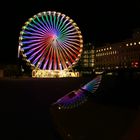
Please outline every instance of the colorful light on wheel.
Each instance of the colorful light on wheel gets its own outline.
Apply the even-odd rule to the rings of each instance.
[[[22,28],[22,31],[20,32],[19,43],[19,51],[18,56],[22,56],[31,66],[36,67],[40,69],[46,70],[60,70],[67,69],[71,67],[77,63],[81,55],[83,46],[83,41],[80,29],[79,28],[75,22],[67,16],[58,12],[52,11],[49,11],[45,12],[39,13],[28,20]]]

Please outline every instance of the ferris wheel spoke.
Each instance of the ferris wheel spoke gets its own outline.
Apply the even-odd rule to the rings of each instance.
[[[46,48],[42,49],[44,48],[41,49],[36,52],[36,54],[40,52],[40,55],[39,55],[34,59],[33,64],[37,64],[35,63],[40,62],[43,57],[42,57],[44,53]],[[42,52],[41,53],[41,51],[42,51]]]
[[[37,18],[41,26],[42,26],[46,33],[48,33],[52,30],[42,22],[40,18]]]
[[[65,36],[65,40],[69,39],[72,35],[74,37],[70,39],[73,39],[78,37],[80,40],[80,36],[75,32],[68,32],[70,33],[65,33],[61,34],[63,35],[64,38]]]
[[[56,58],[57,68],[61,70],[62,70],[62,67],[60,62],[61,58],[60,60],[59,49],[58,50],[59,45],[57,41],[57,47],[54,47]]]
[[[26,45],[26,47],[23,47],[24,50],[34,48],[32,47],[36,48],[36,46],[40,47],[40,45],[44,43],[40,42],[37,42],[33,43],[33,41],[31,45],[31,43],[25,43]]]
[[[56,58],[56,51],[55,47],[53,52],[54,60],[54,70],[56,70],[58,66]]]
[[[51,50],[52,48],[51,47],[47,45],[47,47],[46,45],[44,51],[43,49],[43,54],[41,58],[40,57],[40,62],[42,58],[45,58],[47,51],[48,53],[48,48],[51,54],[50,48]],[[50,44],[49,43],[49,45],[50,45]]]
[[[39,36],[33,36],[35,35],[29,36],[25,35],[24,34],[23,39],[34,39],[32,38],[39,40],[43,38]]]
[[[51,33],[52,31],[52,27],[48,17],[50,16],[48,15],[45,16],[47,23],[45,22],[49,27]]]
[[[33,50],[35,54],[36,53],[39,53],[35,51],[39,50],[40,51],[46,47],[46,43],[37,43],[39,44],[31,44],[30,47],[32,45],[32,49],[31,47],[30,50],[27,51]]]
[[[48,69],[51,70],[52,68],[52,62],[53,50],[54,49],[50,48],[51,49],[50,54],[49,64]]]
[[[49,62],[49,57],[51,52],[51,48],[50,50],[49,48],[48,53],[46,53],[45,65],[44,63],[43,69],[47,69],[46,68]]]
[[[34,28],[35,28],[44,33],[45,35],[46,33],[46,31],[39,22],[37,22],[34,20],[33,19],[34,24]]]
[[[63,51],[61,47],[59,47],[58,52],[60,59],[60,66],[64,69],[68,68],[67,67],[66,62],[67,61],[66,56],[65,56]],[[60,46],[60,45],[59,44],[59,46]]]
[[[36,55],[37,55],[39,51],[36,51],[36,52],[32,54],[29,56],[28,55],[28,59],[31,61],[34,60]]]
[[[59,31],[62,24],[63,20],[65,16],[64,13],[61,17],[60,15],[60,19],[58,25],[58,26]]]
[[[67,42],[68,41],[80,42],[80,40],[75,38],[76,39],[73,39],[67,38]]]
[[[61,50],[62,55],[63,54],[66,65],[69,65],[68,60],[68,59],[72,60],[69,62],[73,62],[73,58],[72,58],[70,54],[69,56],[68,50],[69,49],[65,48],[64,47],[60,42]],[[67,57],[66,58],[66,56],[67,56]]]
[[[75,31],[75,30],[71,24],[70,23],[66,24],[69,25],[69,24],[71,25],[67,27],[66,25],[65,28],[61,29],[61,32],[64,33],[68,32],[69,31]]]
[[[68,40],[65,41],[65,42],[75,45],[79,46],[79,43],[70,41]]]
[[[65,38],[76,39],[80,40],[78,39],[80,39],[80,35],[79,34],[71,35],[67,34],[67,36],[65,33]]]
[[[68,30],[64,32],[62,33],[67,36],[68,35],[77,35],[77,31],[76,31],[73,29],[69,30],[68,32]]]
[[[47,65],[49,64],[49,60],[51,51],[51,48],[50,48],[46,50],[45,49],[44,56],[44,62],[43,69],[47,69]]]
[[[73,52],[69,52],[71,51],[67,48],[66,48],[64,44],[62,45],[61,46],[66,55],[67,57],[68,55],[68,58],[72,61],[70,62],[74,62],[73,56],[74,58],[75,55],[71,53]]]
[[[43,35],[47,33],[44,31],[44,29],[37,27],[39,26],[35,24],[30,27],[27,27],[26,30],[28,31],[32,31],[36,33],[38,33],[38,35]]]
[[[58,25],[60,20],[60,14],[56,14],[58,15],[56,19],[57,20],[56,23],[55,29],[59,31]]]
[[[54,28],[52,19],[52,15],[50,13],[49,18],[50,16],[50,21],[52,29]]]
[[[27,30],[32,31],[36,33],[38,33],[38,35],[43,35],[47,33],[43,31],[45,30],[41,28],[39,28],[38,24],[35,24],[30,27],[27,27],[26,31]]]
[[[73,51],[73,56],[76,58],[78,56],[74,55],[79,53],[79,52],[71,47],[70,45],[66,45],[65,43],[62,43],[69,52],[72,53]]]
[[[22,41],[23,45],[27,45],[36,44],[40,44],[39,39],[31,39],[33,40],[29,39],[23,39]]]
[[[44,36],[46,34],[42,34],[38,32],[36,32],[24,31],[24,32],[23,36],[28,35],[30,36],[33,35],[40,37]]]
[[[30,50],[28,52],[32,51],[33,52],[37,50],[40,50],[44,48],[46,44],[42,43],[43,44],[38,44],[36,47],[32,48],[30,48]]]
[[[68,29],[73,28],[73,26],[71,22],[67,22],[63,27],[61,30],[62,31],[64,31]],[[66,18],[66,21],[70,20],[68,19],[70,18]]]
[[[66,18],[62,24],[59,29],[61,31],[67,27],[66,24],[67,21],[68,23],[68,18]]]
[[[71,54],[72,52],[75,57],[75,59],[78,55],[79,53],[80,52],[75,49],[76,48],[69,47],[72,45],[67,46],[67,49],[69,49],[69,51],[71,51]],[[76,54],[77,54],[77,55],[76,56]]]
[[[43,15],[42,18],[42,19],[44,23],[43,23],[45,27],[46,25],[46,30],[49,32],[51,32],[51,27],[47,24],[46,19],[45,20]]]
[[[53,12],[53,26],[55,30],[57,29],[56,26],[56,12]]]
[[[63,42],[61,43],[65,44],[68,48],[73,48],[73,49],[78,51],[76,52],[79,52],[80,46],[72,45],[71,43]]]
[[[24,33],[25,34],[34,35],[35,34],[39,36],[44,36],[46,34],[42,32],[30,27],[27,27],[29,28],[25,30]]]

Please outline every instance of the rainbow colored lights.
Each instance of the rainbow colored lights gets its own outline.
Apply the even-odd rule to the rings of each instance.
[[[22,31],[20,32],[18,57],[21,56],[26,59],[26,60],[32,67],[45,70],[60,70],[67,69],[71,67],[76,64],[81,56],[83,45],[83,41],[80,29],[79,28],[75,22],[67,16],[59,12],[51,11],[46,11],[48,12],[43,12],[39,13],[28,20],[22,28]]]
[[[102,77],[103,76],[99,75],[92,80],[77,90],[72,91],[59,99],[54,103],[51,105],[55,105],[59,108],[57,109],[71,109],[77,107],[82,104],[86,102],[90,95],[92,95],[98,88],[100,84]]]
[[[80,88],[87,91],[92,94],[93,93],[97,90],[101,81],[102,77],[102,75],[98,75],[98,76],[85,85],[82,87]]]

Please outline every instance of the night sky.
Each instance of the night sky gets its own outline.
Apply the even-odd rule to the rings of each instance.
[[[83,35],[84,43],[90,42],[94,44],[95,48],[105,43],[111,43],[123,40],[127,38],[131,37],[132,30],[136,28],[140,28],[140,5],[133,0],[132,2],[127,1],[123,2],[115,1],[110,2],[106,1],[105,2],[97,0],[96,1],[88,0],[31,0],[25,0],[23,1],[21,0],[16,2],[10,2],[4,1],[6,2],[1,3],[1,7],[3,8],[1,12],[1,34],[2,36],[1,41],[0,60],[0,64],[5,64],[10,63],[15,64],[17,60],[17,55],[18,41],[19,33],[21,30],[21,28],[28,19],[34,15],[40,12],[47,11],[55,11],[63,13],[68,16],[76,22],[80,29]]]

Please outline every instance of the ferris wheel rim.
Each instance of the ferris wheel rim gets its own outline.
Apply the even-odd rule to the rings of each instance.
[[[54,35],[54,40],[51,40],[52,42],[50,43],[54,43],[54,45],[57,42],[61,48],[59,50],[63,56],[63,59],[65,59],[65,65],[67,65],[68,62],[66,60],[67,60],[64,55],[69,54],[70,57],[70,49],[72,52],[71,46],[72,47],[73,47],[75,51],[75,52],[73,51],[75,53],[75,57],[74,61],[70,62],[72,63],[68,65],[67,68],[70,68],[74,66],[79,60],[81,56],[83,49],[83,38],[80,30],[76,23],[69,17],[64,14],[60,13],[61,12],[51,11],[45,11],[37,14],[28,19],[28,21],[26,21],[24,27],[23,25],[22,29],[20,33],[19,39],[18,56],[19,57],[21,53],[21,55],[30,66],[35,67],[36,67],[36,64],[32,64],[34,63],[29,59],[27,55],[30,52],[26,53],[23,52],[25,52],[25,47],[23,48],[25,41],[23,41],[25,37],[24,35],[26,30],[26,34],[27,32],[27,28],[32,29],[32,31],[34,31],[35,35],[41,35],[37,38],[40,38],[45,34],[43,29],[42,28],[44,27],[46,29],[43,25],[44,23],[40,27],[41,29],[35,24],[36,27],[34,27],[40,31],[35,31],[33,30],[35,29],[30,27],[33,21],[35,23],[34,19],[35,20],[36,18],[39,22],[39,18],[43,16],[49,16],[47,15],[58,16],[55,18],[59,19],[57,18],[61,17],[60,21],[61,20],[65,19],[63,23],[64,25],[64,22],[68,24],[64,26],[72,25],[67,28],[69,29],[64,29],[68,32],[64,32],[66,33],[62,35],[65,35],[67,33],[66,37],[69,39],[62,41],[56,41],[58,40],[58,38],[57,38],[55,43],[54,42],[56,35],[55,37]],[[74,38],[73,34],[78,34],[76,35],[80,38],[74,40],[73,38]],[[33,41],[34,40],[30,41],[28,39],[30,39],[30,36],[28,36],[28,38],[26,37],[28,41],[28,43],[35,42]],[[50,29],[49,27],[46,31],[47,32],[51,31],[52,28],[49,25]],[[50,24],[54,27],[55,27],[55,25],[51,20]],[[75,44],[76,45],[79,47],[77,50],[76,46],[74,47]],[[67,48],[63,49],[69,44],[70,44]],[[28,35],[32,33],[28,31]],[[74,30],[76,32],[71,32]],[[76,41],[74,42],[72,44],[72,41]],[[28,49],[28,45],[26,48],[27,49]],[[77,52],[78,52],[77,56],[76,53]],[[65,67],[63,66],[64,68],[62,69],[65,69]],[[41,23],[42,22],[38,23],[41,24]],[[73,29],[73,30],[71,29],[72,27]],[[73,59],[72,56],[71,59]],[[70,29],[72,30],[67,30]],[[53,39],[53,37],[51,38],[52,39]],[[62,61],[60,64],[61,65]],[[38,68],[41,69],[43,68]],[[49,19],[51,19],[52,17]],[[56,22],[58,22],[57,20]],[[59,67],[58,65],[57,67]],[[44,56],[45,58],[45,55]]]

